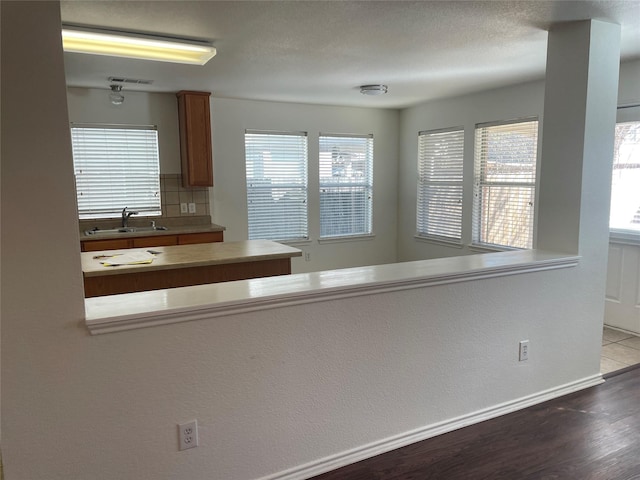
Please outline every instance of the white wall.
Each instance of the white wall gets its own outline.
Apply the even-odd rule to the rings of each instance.
[[[638,105],[640,102],[640,59],[632,62],[627,62],[621,65],[620,74],[620,84],[618,92],[618,105],[626,105],[633,104]]]
[[[477,123],[537,116],[543,123],[544,81],[539,81],[500,89],[430,102],[403,110],[401,114],[401,131],[399,177],[398,252],[398,260],[402,261],[474,253],[468,247],[471,241],[471,218],[473,191],[473,144],[474,128]],[[464,248],[456,248],[415,240],[417,144],[417,135],[419,131],[449,127],[465,126],[465,143],[464,166],[465,171],[463,233]],[[618,101],[620,105],[640,102],[640,61],[627,62],[621,66]]]
[[[614,234],[610,240],[607,273],[605,316],[604,324],[640,335],[640,245],[637,238],[627,235]],[[620,95],[619,101],[620,105],[636,105],[636,107],[619,109],[617,122],[640,121],[640,60],[635,65],[632,76],[628,76],[624,95]]]
[[[120,105],[113,105],[109,100],[110,89],[100,89],[69,87],[67,91],[67,99],[70,123],[96,123],[142,125],[156,125],[158,129],[158,137],[161,174],[181,174],[177,100],[174,94],[138,92],[124,89],[125,102]]]
[[[2,362],[2,446],[7,480],[209,479],[239,480],[256,479],[444,421],[598,375],[602,293],[598,282],[592,282],[591,258],[584,258],[579,267],[254,312],[221,318],[91,337],[83,324],[78,238],[59,23],[59,7],[56,2],[2,3]],[[178,453],[176,423],[195,418],[200,422],[200,447]],[[517,342],[525,337],[532,342],[528,364],[517,363]],[[40,126],[38,142],[32,141],[33,125]],[[24,195],[25,185],[41,196]]]
[[[214,162],[214,181],[212,210],[216,223],[226,226],[225,239],[232,240],[246,239],[248,235],[244,151],[244,133],[246,129],[281,131],[304,131],[308,133],[309,211],[309,230],[311,242],[300,247],[310,254],[311,262],[305,262],[303,258],[294,259],[292,266],[295,272],[299,272],[396,262],[396,241],[398,122],[399,114],[396,110],[371,109],[263,102],[216,98],[212,100],[212,119]],[[374,134],[374,158],[373,181],[374,186],[373,223],[375,239],[318,244],[319,223],[318,133]]]
[[[403,261],[475,253],[466,248],[456,248],[418,240],[414,238],[416,230],[417,164],[418,131],[460,126],[465,128],[463,218],[463,243],[468,246],[471,242],[471,219],[473,192],[473,164],[474,138],[473,133],[476,123],[515,119],[536,116],[542,121],[544,82],[536,82],[427,103],[403,110],[401,114],[401,131],[399,177],[398,256],[399,261]]]
[[[399,112],[394,110],[354,108],[275,103],[216,98],[215,93],[211,100],[212,136],[214,164],[214,186],[210,204],[213,222],[226,227],[225,240],[230,241],[248,239],[244,147],[244,133],[246,129],[308,132],[309,184],[309,222],[310,242],[298,246],[311,255],[309,262],[302,257],[294,258],[291,267],[297,272],[396,262],[397,171]],[[373,213],[374,239],[319,244],[318,133],[374,134],[374,196]],[[152,124],[158,126],[161,167],[161,173],[180,173],[180,157],[176,98],[173,93],[151,93],[124,91],[125,101],[121,106],[113,106],[108,99],[109,90],[78,88],[68,88],[69,117],[72,122],[131,124]]]

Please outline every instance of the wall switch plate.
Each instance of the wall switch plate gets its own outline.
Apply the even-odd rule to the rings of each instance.
[[[194,203],[189,203],[188,206],[188,212],[191,213],[196,213],[196,204]]]
[[[198,446],[198,439],[197,420],[193,420],[182,424],[178,424],[179,446],[180,451],[196,447]]]
[[[180,212],[183,213],[188,213],[188,210],[187,203],[180,203]]]
[[[523,340],[519,342],[519,360],[520,362],[527,361],[529,357],[529,340]]]

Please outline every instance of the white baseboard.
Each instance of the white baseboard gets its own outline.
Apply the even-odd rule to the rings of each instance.
[[[624,329],[619,327],[610,325],[606,323],[604,323],[604,327],[627,334],[636,336],[640,336],[640,332],[629,330]]]
[[[371,457],[439,435],[535,405],[568,394],[603,383],[602,375],[598,374],[586,378],[505,403],[499,404],[482,410],[410,431],[333,455],[280,472],[262,477],[256,480],[304,480]]]

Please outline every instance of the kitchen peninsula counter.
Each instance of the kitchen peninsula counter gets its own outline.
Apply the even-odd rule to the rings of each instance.
[[[200,244],[85,252],[81,253],[81,260],[85,286],[85,297],[89,297],[177,287],[278,275],[291,274],[291,258],[301,256],[303,252],[296,248],[266,240],[247,240],[249,241],[206,243]],[[142,254],[151,257],[151,263],[128,265],[105,266],[102,262],[118,263],[118,256],[125,254]]]

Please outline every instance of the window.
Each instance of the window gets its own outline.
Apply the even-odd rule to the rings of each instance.
[[[161,215],[160,179],[157,128],[152,126],[131,126],[83,125],[73,124],[71,130],[79,219],[118,217],[125,206],[141,215],[152,216]]]
[[[610,229],[618,231],[631,232],[640,234],[640,121],[617,123],[615,131],[614,151],[610,221]]]
[[[519,248],[523,249],[532,248],[535,198],[538,120],[525,120],[516,122],[476,125],[475,148],[473,230],[473,243],[479,245]]]
[[[464,130],[461,128],[422,132],[418,133],[418,181],[417,204],[417,236],[461,243],[462,218],[463,178],[463,162]]]
[[[321,134],[319,138],[320,229],[320,236],[324,238],[363,235],[372,234],[372,181],[373,159],[373,135],[354,136]]]
[[[249,239],[294,240],[308,239],[307,212],[307,135],[303,132],[275,133],[271,132],[245,131],[245,149]]]

